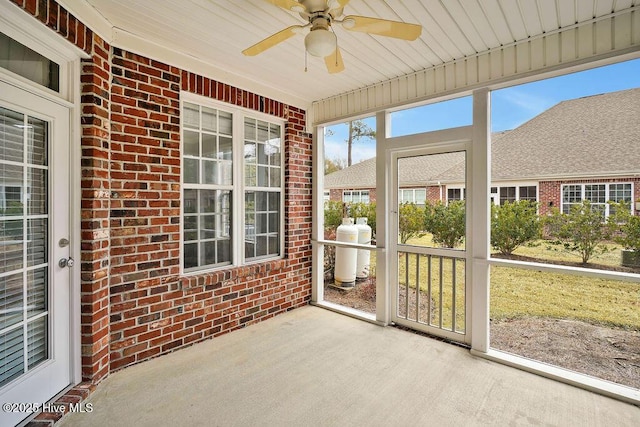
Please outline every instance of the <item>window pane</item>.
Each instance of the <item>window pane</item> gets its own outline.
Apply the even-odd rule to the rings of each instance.
[[[29,215],[46,214],[48,206],[47,203],[47,179],[48,171],[44,169],[29,168],[27,195],[29,203],[28,211]]]
[[[280,187],[281,183],[281,181],[280,168],[270,168],[270,175],[269,186],[273,188],[274,187]]]
[[[189,127],[195,128],[199,128],[199,106],[194,104],[188,103],[184,103],[183,111],[182,114],[182,118],[184,126]]]
[[[232,117],[231,113],[224,112],[219,110],[218,114],[219,122],[219,133],[225,135],[232,135]]]
[[[269,138],[269,124],[263,121],[258,121],[258,126],[257,130],[258,130],[257,140],[261,142],[266,142]]]
[[[185,189],[183,192],[183,209],[185,214],[190,213],[197,213],[197,191],[193,190]]]
[[[33,165],[44,166],[48,166],[48,123],[41,120],[30,117],[28,120],[27,147],[27,162]]]
[[[631,202],[632,200],[632,187],[630,183],[625,184],[610,184],[609,189],[609,200],[616,202],[624,201]]]
[[[519,187],[519,199],[521,200],[525,200],[536,201],[536,186],[521,186],[523,187]]]
[[[268,185],[268,167],[262,166],[258,166],[258,186],[261,187],[267,187]]]
[[[193,159],[185,158],[184,161],[184,183],[199,183],[199,162],[197,159]]]
[[[581,189],[582,189],[580,185],[567,185],[563,187],[563,202],[571,203],[578,202],[582,200],[582,194]]]
[[[217,158],[217,139],[215,135],[203,133],[202,136],[202,157],[211,158]]]
[[[0,160],[23,162],[24,156],[24,143],[23,138],[24,118],[23,114],[7,109],[0,107],[0,124],[2,131],[3,144],[0,150]]]
[[[199,145],[199,136],[198,132],[190,131],[185,129],[183,139],[184,137],[184,150],[183,154],[190,156],[200,156]]]
[[[225,137],[219,137],[218,148],[218,152],[217,159],[232,160],[232,139]]]
[[[216,115],[216,110],[206,107],[202,107],[202,130],[215,131],[217,130]]]
[[[203,184],[220,184],[221,179],[218,175],[218,163],[215,161],[203,161]]]
[[[598,184],[596,185],[585,185],[585,199],[590,201],[594,203],[606,203],[606,186],[603,184]]]
[[[198,260],[198,247],[197,243],[192,243],[188,244],[184,244],[183,248],[184,266],[185,269],[196,267],[199,265]]]
[[[256,121],[253,119],[246,118],[245,121],[244,130],[245,134],[244,136],[246,140],[255,141],[257,133],[256,132]]]
[[[246,142],[244,148],[244,155],[245,163],[251,164],[255,164],[257,159],[256,150],[256,144],[254,143]]]
[[[59,90],[59,65],[29,48],[1,33],[0,34],[0,67],[6,69],[30,80],[36,83],[58,92]]]
[[[515,202],[516,198],[516,188],[514,187],[501,187],[499,191],[500,191],[500,203],[501,205],[507,202]]]

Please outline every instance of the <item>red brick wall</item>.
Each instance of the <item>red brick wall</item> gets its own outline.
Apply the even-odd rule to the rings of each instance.
[[[84,380],[97,382],[109,372],[109,254],[110,244],[109,215],[111,188],[109,171],[110,143],[110,120],[109,122],[111,79],[109,57],[110,46],[96,35],[92,35],[93,55],[90,60],[83,60],[81,73],[82,91],[81,101],[82,105],[82,160],[81,239],[81,299],[82,371]]]
[[[44,24],[71,43],[90,54],[92,53],[93,41],[93,35],[92,31],[61,6],[52,0],[11,0],[11,1]]]
[[[114,49],[111,124],[112,139],[111,262],[111,366],[112,370],[251,324],[307,303],[310,297],[311,173],[311,138],[305,131],[304,112],[275,101],[118,49]],[[180,244],[179,228],[180,214],[180,162],[179,101],[180,89],[285,119],[285,231],[286,259],[186,277],[179,276]]]
[[[437,186],[429,186],[426,188],[427,192],[426,197],[427,201],[431,203],[435,203],[440,201],[444,201],[446,197],[446,188]]]
[[[19,7],[92,56],[82,62],[82,213],[81,269],[82,273],[82,370],[84,380],[96,383],[111,371],[268,318],[308,303],[311,291],[311,136],[305,132],[305,111],[252,93],[181,70],[175,65],[166,64],[109,46],[53,0],[13,0]],[[179,273],[180,247],[181,156],[179,103],[182,90],[285,119],[285,259],[183,277]]]

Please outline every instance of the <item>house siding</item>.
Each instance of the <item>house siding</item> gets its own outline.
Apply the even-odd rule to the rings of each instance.
[[[54,1],[12,0],[15,4],[92,57],[81,62],[81,219],[81,341],[83,382],[58,401],[65,403],[76,402],[85,397],[109,373],[127,366],[266,319],[308,303],[311,295],[312,137],[306,132],[305,111],[181,69],[175,65],[162,63],[139,54],[112,47]],[[180,95],[188,92],[284,119],[285,193],[285,251],[282,259],[191,275],[180,275],[180,220],[181,186]],[[46,422],[59,418],[60,414],[40,414],[36,422]]]

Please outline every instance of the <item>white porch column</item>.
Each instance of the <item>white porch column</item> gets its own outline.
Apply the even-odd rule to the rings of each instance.
[[[491,167],[490,134],[491,130],[490,105],[490,92],[487,87],[473,92],[473,133],[470,180],[473,184],[473,191],[469,196],[472,208],[471,214],[471,231],[470,235],[471,267],[470,299],[471,303],[471,340],[472,350],[486,352],[489,348],[489,265],[487,261],[490,253],[490,201]]]

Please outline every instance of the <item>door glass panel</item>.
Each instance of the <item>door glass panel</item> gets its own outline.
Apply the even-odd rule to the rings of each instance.
[[[465,152],[453,152],[417,156],[398,159],[398,216],[398,243],[420,247],[447,248],[464,250],[465,246],[466,214],[464,196],[465,177],[466,157]],[[459,191],[459,200],[447,200],[447,187],[455,186]],[[417,197],[426,193],[426,196]]]
[[[5,108],[0,108],[0,355],[3,367],[0,371],[0,387],[49,358],[48,293],[48,221],[48,123]]]

